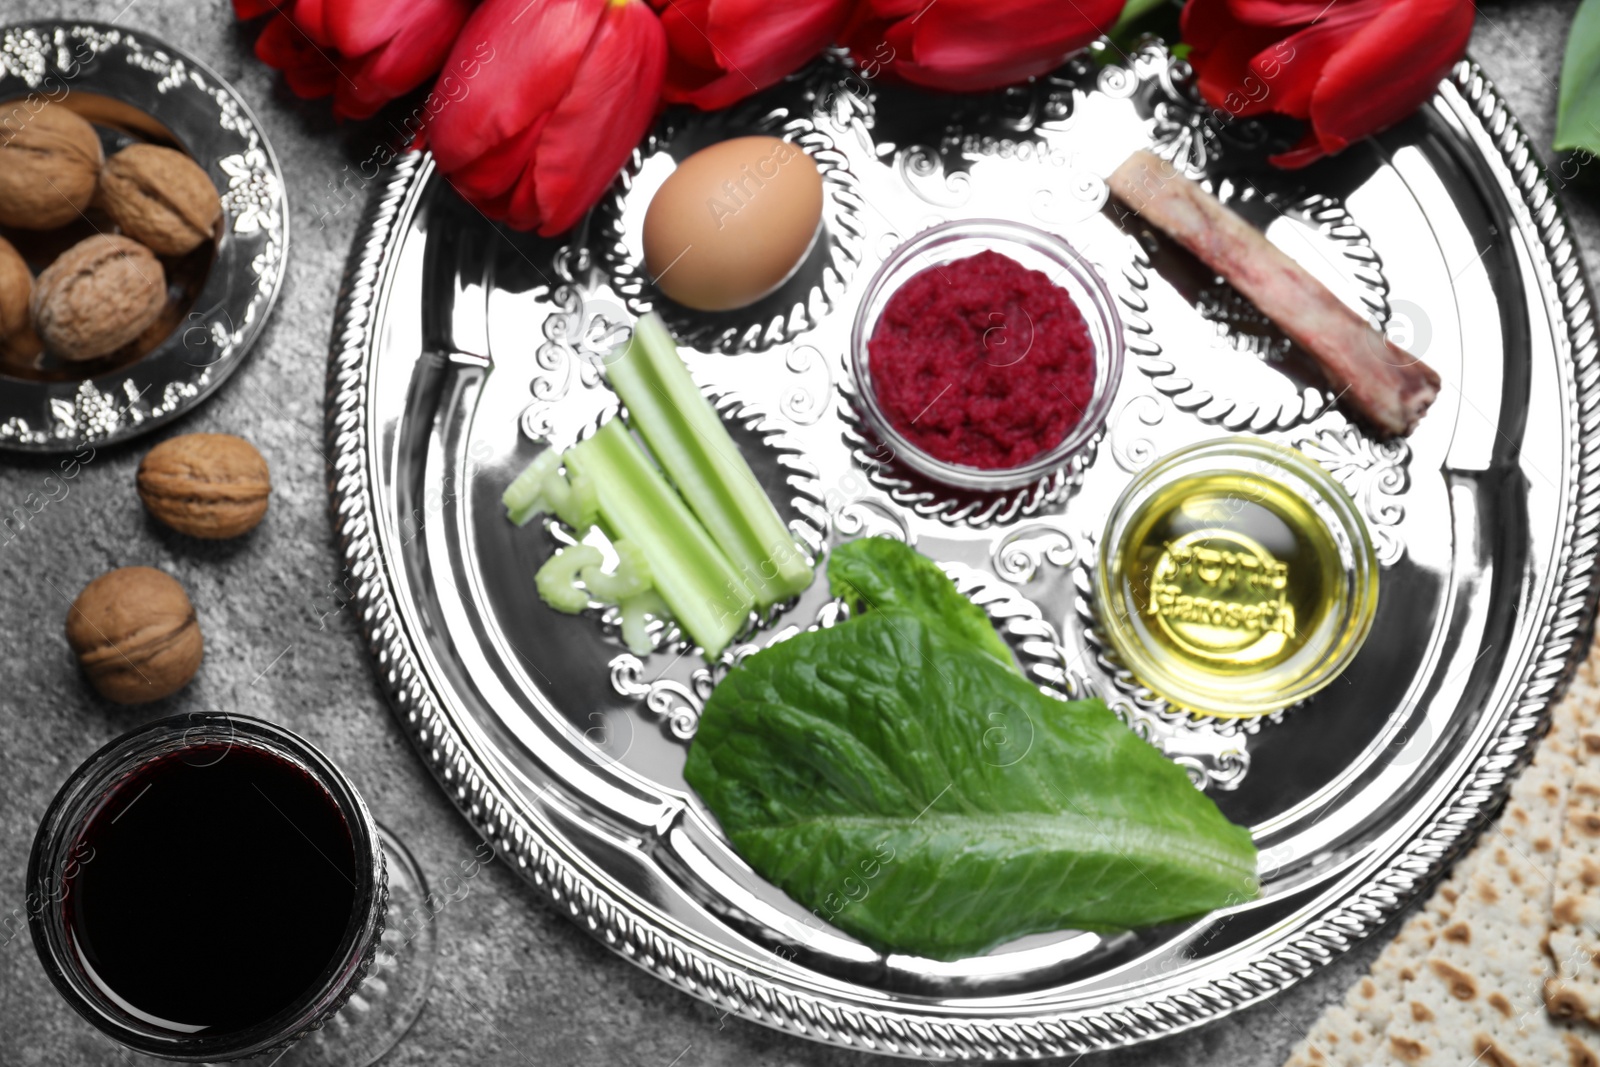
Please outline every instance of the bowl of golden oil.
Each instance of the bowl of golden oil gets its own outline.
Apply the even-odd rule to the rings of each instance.
[[[1298,451],[1256,437],[1228,437],[1191,446],[1160,459],[1131,483],[1114,505],[1101,540],[1096,582],[1096,613],[1108,642],[1137,680],[1169,703],[1199,713],[1230,717],[1258,716],[1294,704],[1326,686],[1351,662],[1370,629],[1378,596],[1378,567],[1367,525],[1342,487],[1320,466]]]

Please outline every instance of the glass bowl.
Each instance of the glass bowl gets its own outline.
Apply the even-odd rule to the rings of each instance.
[[[1378,565],[1367,526],[1347,493],[1322,467],[1298,451],[1257,438],[1229,437],[1193,445],[1164,457],[1132,481],[1113,506],[1101,539],[1095,579],[1096,611],[1107,641],[1138,682],[1172,704],[1192,711],[1226,717],[1257,716],[1297,703],[1329,684],[1352,661],[1371,627],[1378,597]]]
[[[949,222],[929,228],[895,248],[875,273],[853,319],[850,362],[858,396],[858,409],[871,429],[899,460],[926,477],[945,484],[976,490],[1002,490],[1029,484],[1066,463],[1100,431],[1121,379],[1124,351],[1123,330],[1108,288],[1085,259],[1064,239],[1032,226],[999,219],[972,219]],[[1095,377],[1092,396],[1078,423],[1056,445],[1017,467],[990,469],[949,462],[929,454],[894,428],[879,402],[870,369],[868,345],[889,300],[900,287],[923,270],[985,251],[995,251],[1044,274],[1068,293],[1086,321],[1095,356]]]

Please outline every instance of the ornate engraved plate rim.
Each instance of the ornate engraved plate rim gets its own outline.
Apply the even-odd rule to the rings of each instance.
[[[1341,900],[1321,900],[1319,912],[1291,932],[1260,941],[1246,962],[1228,969],[1196,968],[1180,980],[1153,981],[1115,1009],[1099,1010],[1045,1002],[988,1016],[915,1003],[852,998],[796,967],[750,968],[614,891],[537,827],[477,761],[447,701],[440,701],[398,607],[394,573],[380,553],[377,537],[368,402],[375,314],[386,285],[387,254],[402,233],[432,167],[426,157],[406,157],[374,196],[352,257],[330,355],[327,420],[332,506],[344,560],[356,580],[360,619],[398,720],[455,803],[513,866],[565,913],[618,953],[680,989],[753,1020],[811,1039],[878,1052],[939,1059],[1042,1058],[1131,1044],[1192,1027],[1227,1014],[1289,986],[1367,935],[1422,889],[1495,806],[1568,674],[1578,642],[1586,635],[1597,561],[1594,509],[1600,494],[1600,424],[1582,424],[1577,415],[1600,398],[1591,297],[1567,225],[1524,133],[1476,64],[1464,60],[1444,92],[1457,119],[1470,110],[1480,127],[1471,134],[1494,144],[1509,180],[1501,179],[1503,195],[1525,208],[1541,240],[1538,297],[1558,312],[1562,377],[1577,388],[1562,400],[1568,440],[1567,495],[1545,617],[1498,706],[1485,713],[1491,723],[1480,760],[1452,783],[1414,835],[1381,861],[1368,878]]]

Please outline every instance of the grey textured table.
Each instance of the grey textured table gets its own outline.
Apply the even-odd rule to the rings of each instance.
[[[589,1064],[682,1067],[717,1064],[836,1065],[887,1061],[812,1044],[728,1017],[654,980],[544,908],[532,890],[496,863],[444,894],[439,882],[473,856],[477,840],[408,746],[374,685],[371,665],[343,599],[327,513],[322,427],[325,358],[338,286],[365,193],[355,167],[385,130],[335,124],[325,103],[299,101],[250,54],[255,30],[235,24],[227,0],[117,0],[65,4],[0,0],[0,23],[53,15],[113,20],[150,31],[204,58],[239,89],[261,118],[284,166],[293,213],[289,272],[281,302],[254,355],[212,400],[165,433],[226,430],[253,440],[271,463],[275,492],[265,524],[238,542],[210,546],[174,535],[147,518],[135,494],[134,471],[150,441],[102,451],[65,490],[43,485],[49,467],[0,459],[0,513],[8,513],[35,492],[56,497],[14,538],[0,528],[0,962],[0,1067],[103,1065],[144,1059],[116,1048],[68,1008],[47,982],[23,925],[24,868],[39,817],[66,774],[103,742],[159,714],[215,709],[273,719],[309,737],[349,773],[377,815],[406,840],[440,891],[438,964],[432,998],[418,1024],[384,1064]],[[180,578],[198,609],[206,640],[206,662],[189,688],[161,704],[125,710],[98,700],[82,682],[61,630],[70,599],[104,570],[133,563],[160,567]],[[1342,995],[1387,938],[1383,933],[1280,997],[1201,1030],[1141,1048],[1085,1058],[1085,1067],[1175,1064],[1275,1067],[1322,1007]],[[1576,0],[1503,0],[1482,4],[1472,48],[1540,146],[1552,137],[1560,58]],[[1592,276],[1600,243],[1600,168],[1580,168],[1563,195]]]

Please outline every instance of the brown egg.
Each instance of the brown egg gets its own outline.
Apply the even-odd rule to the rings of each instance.
[[[642,235],[646,269],[666,296],[689,307],[707,311],[733,310],[755,302],[781,286],[804,260],[818,234],[822,205],[822,180],[814,161],[798,146],[774,137],[750,136],[717,143],[687,157],[659,188],[646,213]]]

